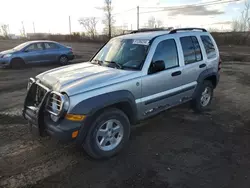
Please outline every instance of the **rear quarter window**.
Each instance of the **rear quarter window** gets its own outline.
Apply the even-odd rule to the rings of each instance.
[[[202,35],[201,38],[203,44],[206,52],[207,56],[208,59],[215,58],[216,56],[216,52],[215,47],[213,43],[211,38],[210,37],[206,35]]]

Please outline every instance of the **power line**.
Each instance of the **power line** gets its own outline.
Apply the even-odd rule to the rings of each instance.
[[[205,3],[195,4],[190,4],[181,6],[169,7],[158,7],[163,9],[165,10],[157,10],[153,11],[141,12],[140,14],[150,13],[157,12],[161,12],[171,10],[169,11],[174,10],[179,10],[184,9],[190,6],[209,6],[219,4],[223,4],[225,3],[236,2],[240,0],[232,0],[224,1],[220,0],[218,1],[213,1]]]
[[[112,14],[113,16],[125,13],[133,10],[137,8],[132,8],[121,12]]]
[[[178,8],[188,6],[197,6],[206,4],[211,3],[223,2],[225,0],[215,0],[211,1],[205,2],[193,4],[189,4],[177,6],[168,7],[170,6],[166,7],[139,7],[141,8],[150,9],[151,8],[155,9],[160,8]],[[239,0],[234,0],[237,1]]]

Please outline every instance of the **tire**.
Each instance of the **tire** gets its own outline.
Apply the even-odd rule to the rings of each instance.
[[[62,65],[67,65],[69,61],[67,56],[65,55],[63,55],[59,57],[59,64]]]
[[[211,103],[213,97],[213,93],[214,87],[211,81],[205,80],[202,85],[199,89],[198,93],[195,99],[194,98],[191,102],[192,109],[196,112],[200,113],[206,110],[207,110]]]
[[[101,113],[90,125],[90,129],[87,134],[86,138],[83,144],[83,147],[90,156],[95,159],[102,159],[109,158],[119,153],[124,146],[128,142],[130,134],[130,123],[128,118],[123,111],[115,108],[110,108]],[[120,125],[120,131],[118,134],[118,128]],[[113,133],[108,130],[112,129]],[[111,123],[113,125],[110,127]],[[114,141],[115,138],[115,143]]]
[[[14,58],[16,59],[11,60],[10,67],[13,69],[20,69],[25,67],[25,61],[24,63],[23,59],[19,58]]]

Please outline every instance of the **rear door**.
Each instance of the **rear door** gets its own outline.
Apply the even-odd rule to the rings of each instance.
[[[40,43],[33,43],[27,46],[23,51],[22,57],[25,61],[25,62],[29,64],[34,63],[40,63],[44,62],[45,59],[44,54],[44,48],[43,44],[39,42]]]
[[[57,44],[50,42],[44,42],[45,50],[44,52],[46,56],[45,60],[47,61],[45,62],[55,62],[59,59],[60,51],[59,46]]]
[[[201,44],[200,38],[194,35],[192,36],[181,36],[179,39],[181,47],[182,53],[181,52],[182,57],[183,58],[181,58],[184,64],[183,73],[183,84],[187,84],[196,86],[198,78],[201,73],[206,70],[207,66],[207,64],[203,56],[204,52],[204,48],[202,51],[201,47],[200,42]],[[194,91],[195,87],[193,87],[192,90],[186,91],[186,95],[185,97],[189,99],[191,98]]]

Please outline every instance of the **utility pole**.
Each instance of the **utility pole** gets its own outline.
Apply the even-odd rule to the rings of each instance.
[[[71,36],[71,17],[69,15],[69,32]]]
[[[35,34],[35,25],[33,21],[33,31]]]
[[[22,20],[21,24],[22,22],[22,32],[24,37],[26,37],[25,27],[24,26],[24,22]]]
[[[137,6],[137,30],[139,30],[139,6]]]

